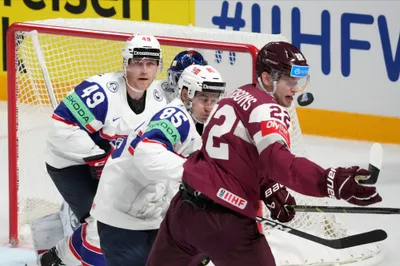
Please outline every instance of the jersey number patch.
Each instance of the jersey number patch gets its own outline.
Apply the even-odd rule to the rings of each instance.
[[[103,93],[101,91],[97,91],[99,88],[100,87],[96,84],[82,90],[83,94],[81,94],[81,96],[82,100],[83,98],[88,97],[86,100],[86,104],[89,108],[93,108],[104,101],[105,97]]]
[[[184,113],[178,109],[176,108],[171,107],[163,110],[163,111],[159,117],[161,119],[165,119],[170,118],[170,120],[174,127],[177,128],[182,125],[182,122],[188,121],[188,119]]]
[[[283,122],[288,130],[290,126],[290,117],[287,111],[276,105],[272,105],[271,107],[270,105],[270,117],[278,120]]]
[[[213,141],[214,137],[219,138],[223,135],[231,131],[236,121],[237,117],[234,110],[232,106],[228,105],[223,105],[213,116],[213,118],[220,118],[221,116],[225,117],[224,122],[220,125],[215,125],[210,129],[205,148],[208,154],[211,158],[225,160],[229,160],[229,149],[228,144],[224,143],[220,143],[219,147],[215,147]]]

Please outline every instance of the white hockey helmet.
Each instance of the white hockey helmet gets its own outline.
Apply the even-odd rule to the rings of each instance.
[[[125,46],[122,53],[123,57],[123,64],[125,68],[128,64],[130,59],[152,59],[156,60],[159,65],[162,58],[162,53],[161,49],[160,44],[157,39],[153,36],[141,35],[132,35],[126,42]]]
[[[203,92],[217,93],[223,95],[225,91],[226,84],[222,78],[219,72],[213,67],[209,65],[191,65],[185,68],[178,82],[178,87],[177,92],[180,99],[181,97],[183,87],[188,89],[188,97],[191,101],[195,96],[196,92],[202,91]]]

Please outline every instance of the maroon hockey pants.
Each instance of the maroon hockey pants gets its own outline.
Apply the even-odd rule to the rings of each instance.
[[[275,261],[269,246],[266,241],[265,236],[259,233],[255,221],[249,218],[240,215],[219,205],[214,205],[219,207],[212,207],[200,208],[187,201],[187,195],[185,191],[180,191],[173,199],[169,209],[157,235],[156,239],[149,256],[146,266],[194,266],[199,264],[204,255],[208,255],[216,266],[276,266]]]

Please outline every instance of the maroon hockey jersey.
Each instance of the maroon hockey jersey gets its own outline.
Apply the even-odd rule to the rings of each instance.
[[[251,218],[255,218],[259,207],[259,201],[264,199],[272,192],[268,190],[273,182],[277,182],[294,190],[307,195],[319,197],[327,196],[326,181],[323,169],[314,163],[304,158],[294,156],[288,148],[290,144],[289,128],[291,124],[290,117],[285,108],[278,105],[273,97],[251,84],[236,89],[230,96],[219,101],[205,128],[202,138],[203,144],[202,149],[192,154],[184,165],[183,181],[195,189],[222,205]]]

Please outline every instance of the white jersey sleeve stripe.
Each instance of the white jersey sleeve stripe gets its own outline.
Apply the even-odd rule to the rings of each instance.
[[[267,136],[262,136],[261,130],[253,136],[259,155],[264,150],[270,145],[276,142],[281,141],[279,142],[284,142],[281,135],[277,133],[270,134]]]
[[[263,104],[254,108],[251,112],[249,118],[249,123],[254,123],[262,121],[268,119],[270,116],[270,105],[268,104]]]

